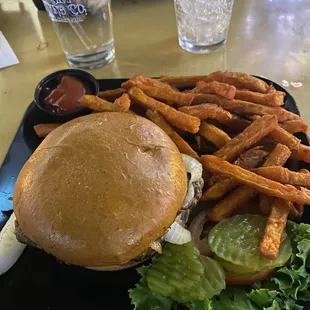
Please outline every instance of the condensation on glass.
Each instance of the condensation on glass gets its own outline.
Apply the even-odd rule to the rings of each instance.
[[[178,38],[180,46],[187,51],[195,53],[208,53],[217,50],[224,45],[227,37],[231,16],[233,4],[234,0],[174,0],[178,32]]]

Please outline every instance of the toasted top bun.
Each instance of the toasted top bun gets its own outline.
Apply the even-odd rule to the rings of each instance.
[[[145,118],[125,113],[110,112],[93,114],[81,117],[64,124],[49,134],[36,150],[21,170],[16,183],[13,200],[16,217],[20,227],[27,237],[44,250],[64,262],[81,266],[96,267],[121,265],[129,262],[147,249],[151,242],[161,237],[173,222],[187,192],[187,176],[180,152],[170,138],[157,126]]]

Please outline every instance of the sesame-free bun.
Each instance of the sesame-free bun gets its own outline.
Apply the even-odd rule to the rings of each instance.
[[[187,176],[180,152],[172,141],[157,125],[142,117],[126,113],[108,112],[93,114],[77,118],[57,128],[47,136],[23,167],[16,182],[13,200],[15,213],[19,227],[26,236],[39,247],[66,263],[82,266],[95,267],[106,267],[106,269],[121,269],[149,248],[150,243],[163,236],[174,221],[186,194],[187,188]]]

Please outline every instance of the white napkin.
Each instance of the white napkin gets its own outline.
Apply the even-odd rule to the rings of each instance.
[[[16,56],[8,42],[0,30],[0,69],[9,66],[14,65],[19,63],[19,62]]]

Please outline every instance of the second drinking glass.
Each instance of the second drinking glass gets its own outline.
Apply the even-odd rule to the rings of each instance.
[[[216,50],[223,46],[226,40],[232,12],[233,0],[174,0],[177,23],[179,44],[184,49],[190,52],[197,53],[208,53]]]

